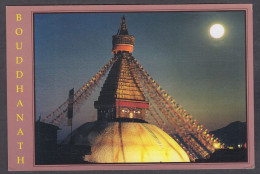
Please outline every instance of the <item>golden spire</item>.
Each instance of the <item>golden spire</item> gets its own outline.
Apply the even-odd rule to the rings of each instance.
[[[128,32],[126,25],[126,21],[124,15],[121,19],[121,22],[117,35],[129,35]]]
[[[128,34],[128,30],[127,30],[125,17],[123,16],[121,19],[121,21],[117,34],[113,36],[112,45],[113,43],[112,52],[113,54],[117,54],[119,52],[127,52],[131,53],[133,52],[134,40],[135,42],[134,36]]]

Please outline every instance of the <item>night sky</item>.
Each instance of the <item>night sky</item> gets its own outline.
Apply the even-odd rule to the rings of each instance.
[[[221,128],[234,121],[246,121],[245,44],[245,12],[235,11],[233,12],[187,12],[141,13],[73,13],[47,14],[34,14],[35,50],[35,88],[36,110],[36,120],[39,116],[43,117],[51,112],[67,99],[69,90],[73,87],[77,90],[104,66],[113,56],[111,52],[112,46],[112,35],[116,35],[121,18],[125,14],[129,34],[135,36],[134,56],[154,79],[189,113],[197,120],[210,130]],[[93,103],[97,98],[100,91],[97,91],[82,107],[80,112],[75,115],[73,124],[75,128],[88,121],[96,120],[96,111]],[[213,39],[209,34],[209,27],[217,22],[225,27],[225,35],[220,39]]]

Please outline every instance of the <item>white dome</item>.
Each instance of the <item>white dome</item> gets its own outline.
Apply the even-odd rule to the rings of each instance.
[[[128,122],[96,122],[96,125],[92,127],[92,128],[86,137],[91,146],[91,155],[85,155],[84,160],[89,162],[98,163],[129,163],[152,162],[190,162],[188,155],[186,153],[177,142],[161,129],[154,125],[146,123]]]

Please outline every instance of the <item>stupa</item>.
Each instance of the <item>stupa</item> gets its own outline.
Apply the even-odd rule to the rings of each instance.
[[[149,102],[146,100],[143,89],[137,77],[133,62],[134,58],[132,54],[135,40],[133,36],[128,34],[125,17],[122,17],[121,23],[117,34],[113,36],[113,45],[112,52],[114,55],[115,61],[101,90],[100,95],[97,101],[95,101],[94,105],[97,110],[97,121],[91,123],[87,123],[73,132],[74,143],[81,145],[91,145],[91,153],[85,155],[84,160],[88,162],[97,163],[133,163],[168,162],[190,162],[189,157],[179,144],[170,136],[165,132],[156,126],[145,121],[146,111],[149,107]]]

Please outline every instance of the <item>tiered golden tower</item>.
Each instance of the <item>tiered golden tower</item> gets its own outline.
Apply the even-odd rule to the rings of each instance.
[[[112,51],[116,60],[110,71],[106,80],[103,86],[98,99],[95,103],[95,108],[98,109],[98,120],[108,120],[123,119],[132,121],[145,120],[145,109],[149,107],[149,103],[145,100],[144,92],[137,77],[133,63],[133,59],[132,55],[134,43],[134,36],[129,35],[126,26],[125,18],[123,16],[120,27],[117,34],[113,36],[113,46]]]

